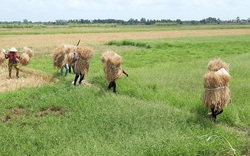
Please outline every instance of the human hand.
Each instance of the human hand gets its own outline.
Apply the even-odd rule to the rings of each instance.
[[[7,51],[4,49],[2,49],[2,52],[5,53]]]

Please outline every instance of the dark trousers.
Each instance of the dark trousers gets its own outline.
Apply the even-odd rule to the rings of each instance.
[[[80,77],[79,84],[81,84],[81,83],[84,78],[85,74],[81,74],[80,72],[80,74],[76,73],[74,81],[74,85],[76,85],[76,83],[80,75]]]
[[[116,83],[117,82],[113,81],[111,82],[110,82],[108,87],[109,91],[113,86],[113,92],[116,93]]]
[[[215,108],[211,108],[212,113],[212,117],[215,123],[216,121],[216,119],[217,115],[221,114],[223,111],[223,109],[219,111],[215,110],[213,109]]]
[[[73,71],[73,73],[75,73],[74,68],[74,66],[69,66],[69,73],[71,73],[71,67]]]

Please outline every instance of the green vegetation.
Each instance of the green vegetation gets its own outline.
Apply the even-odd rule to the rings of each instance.
[[[59,77],[59,72],[51,68],[52,61],[50,53],[35,57],[35,61],[30,62],[29,67],[40,70],[59,79],[58,83],[30,89],[24,88],[14,92],[0,93],[0,118],[8,114],[11,119],[7,122],[0,122],[0,155],[155,155],[234,155],[250,155],[250,111],[249,82],[250,35],[244,36],[212,37],[194,37],[167,39],[112,42],[112,45],[128,45],[132,46],[143,45],[138,50],[119,52],[125,61],[123,67],[129,74],[128,78],[124,76],[117,82],[117,95],[106,90],[107,84],[104,77],[100,53],[96,54],[91,62],[90,72],[85,76],[92,86],[72,86],[73,74],[63,77]],[[229,63],[232,77],[230,87],[232,94],[232,102],[218,118],[215,125],[206,115],[210,111],[202,106],[203,82],[202,76],[205,74],[208,61],[213,58],[220,58]]]
[[[122,41],[110,41],[105,45],[109,45],[124,46],[133,46],[143,48],[150,48],[152,47],[148,44],[141,42],[137,42],[130,40],[124,40]]]

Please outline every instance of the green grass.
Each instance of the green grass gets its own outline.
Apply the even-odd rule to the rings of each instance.
[[[168,39],[130,41],[130,46],[136,46],[136,42],[151,46],[148,48],[140,47],[140,49],[127,51],[118,53],[124,58],[123,68],[128,72],[129,77],[122,76],[117,82],[117,95],[106,90],[107,84],[104,77],[102,64],[100,60],[101,54],[97,53],[91,61],[90,72],[85,76],[92,85],[88,87],[71,85],[74,75],[70,74],[66,77],[58,77],[57,71],[52,68],[51,54],[47,53],[43,56],[34,57],[34,61],[29,64],[30,68],[41,70],[49,75],[53,74],[59,79],[58,83],[30,89],[24,88],[14,92],[8,92],[0,94],[0,118],[7,114],[13,118],[7,123],[0,122],[0,155],[134,155],[233,155],[235,149],[236,155],[250,155],[250,128],[249,81],[250,35],[243,36],[213,37],[195,37]],[[202,106],[203,82],[202,76],[207,72],[206,66],[209,60],[218,57],[229,63],[232,77],[230,85],[233,101],[225,108],[223,113],[218,116],[216,125],[205,115],[210,111]],[[36,116],[48,108],[60,109],[63,114],[48,113],[41,117]],[[13,113],[13,109],[25,109],[17,119]]]

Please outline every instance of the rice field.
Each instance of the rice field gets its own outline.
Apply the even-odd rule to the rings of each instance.
[[[165,38],[173,38],[203,36],[220,36],[241,35],[250,34],[250,29],[223,29],[221,30],[190,30],[168,31],[141,32],[140,32],[102,33],[77,34],[53,34],[31,35],[3,35],[0,39],[1,47],[6,49],[14,46],[17,48],[21,49],[26,46],[34,49],[36,54],[40,56],[44,53],[51,53],[52,55],[53,48],[57,47],[62,44],[70,44],[74,45],[80,40],[80,45],[85,46],[94,47],[96,53],[100,53],[110,49],[109,47],[103,47],[102,45],[108,42],[108,41],[117,40],[117,41],[130,39],[131,40],[156,39]],[[24,86],[36,86],[42,83],[48,83],[45,81],[34,81],[34,84],[30,79],[30,77],[22,80],[22,83],[19,85],[11,85],[14,80],[7,80],[8,75],[7,70],[7,64],[1,67],[2,73],[6,73],[0,75],[1,82],[1,86],[3,86],[0,91],[1,92],[14,90]],[[26,77],[25,73],[23,73],[23,77]]]
[[[20,50],[24,45],[34,50],[34,55],[27,67],[21,66],[20,78],[7,79],[8,74],[6,62],[0,66],[0,144],[0,155],[148,155],[242,155],[246,156],[250,155],[250,126],[249,87],[250,29],[192,30],[142,31],[134,32],[90,33],[76,34],[0,35],[1,48],[8,48],[14,46]],[[202,106],[203,84],[203,75],[207,72],[207,61],[214,58],[220,58],[230,64],[232,101],[217,118],[216,125],[207,117],[208,110]],[[95,54],[90,63],[90,69],[86,76],[83,85],[71,85],[75,74],[70,74],[66,77],[61,77],[59,69],[53,67],[52,50],[63,44],[76,44],[81,39],[80,46],[87,46],[94,49]],[[107,90],[107,84],[100,55],[107,50],[113,50],[123,57],[124,62],[122,66],[130,76],[122,76],[117,83],[117,95]],[[147,47],[135,46],[139,44]]]
[[[80,45],[84,46],[89,45],[103,44],[111,40],[121,40],[130,39],[134,40],[145,39],[173,38],[185,37],[192,36],[220,36],[241,35],[250,34],[250,29],[223,29],[219,30],[182,30],[160,31],[134,32],[126,32],[104,33],[94,33],[72,34],[53,34],[31,35],[2,35],[0,39],[1,48],[6,48],[15,46],[16,47],[25,47],[23,46],[32,47],[46,47],[57,46],[63,44],[71,44],[76,45],[79,39],[81,39]]]

